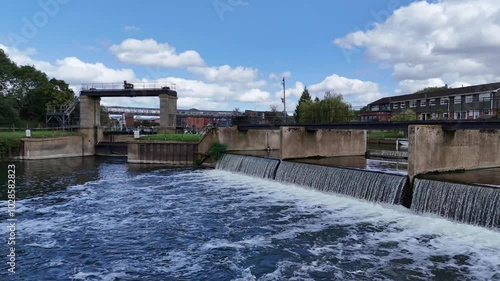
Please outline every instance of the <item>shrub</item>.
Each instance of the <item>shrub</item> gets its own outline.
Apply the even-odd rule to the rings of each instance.
[[[20,144],[21,140],[19,138],[7,137],[0,137],[0,159],[6,158],[9,157],[10,152],[11,153],[16,153],[20,146]]]
[[[217,161],[222,158],[223,154],[225,153],[227,149],[227,145],[225,144],[221,144],[221,143],[217,141],[212,143],[211,144],[208,150],[208,153],[213,160],[216,161]]]

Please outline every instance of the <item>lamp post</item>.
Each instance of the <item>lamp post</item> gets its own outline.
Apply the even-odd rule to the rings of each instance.
[[[283,92],[283,96],[282,101],[284,105],[285,125],[287,122],[287,117],[286,104],[286,100],[285,83],[285,78],[284,76],[282,80]]]

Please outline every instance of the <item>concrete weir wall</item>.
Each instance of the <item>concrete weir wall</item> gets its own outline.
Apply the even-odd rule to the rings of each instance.
[[[198,150],[198,143],[173,142],[147,141],[128,142],[128,162],[131,163],[165,164],[172,165],[193,165],[195,160],[196,154]]]
[[[352,156],[365,155],[366,151],[366,131],[362,130],[338,130],[324,129],[312,131],[308,131],[303,127],[281,127],[281,159],[302,158],[320,156],[326,157],[345,156]]]
[[[221,127],[207,133],[200,142],[198,146],[198,154],[205,154],[212,143],[217,141],[227,145],[227,151],[245,151],[274,150],[279,150],[281,145],[281,134],[279,129],[273,130],[256,130],[240,131],[236,128],[232,127]]]
[[[88,156],[93,155],[93,146],[86,145],[85,136],[68,136],[68,137],[33,139],[26,138],[22,139],[19,157],[13,157],[16,159],[26,160],[47,159],[70,157]]]
[[[411,125],[409,128],[409,140],[408,173],[411,179],[417,175],[432,172],[438,172],[496,167],[500,167],[500,130],[465,130],[445,131],[438,125]]]
[[[272,130],[256,130],[240,131],[236,128],[219,128],[217,134],[218,132],[218,142],[228,145],[227,150],[232,151],[251,151],[253,150],[280,149],[280,129]]]

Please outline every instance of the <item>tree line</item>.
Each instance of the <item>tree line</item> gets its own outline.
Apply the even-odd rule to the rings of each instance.
[[[47,105],[60,105],[64,104],[76,96],[65,81],[49,77],[43,72],[30,65],[19,66],[12,61],[1,48],[0,51],[0,127],[5,127],[29,125],[44,124],[46,115]]]

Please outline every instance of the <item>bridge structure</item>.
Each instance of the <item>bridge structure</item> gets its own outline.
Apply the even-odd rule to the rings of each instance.
[[[109,114],[116,115],[129,114],[141,116],[160,116],[160,108],[151,108],[133,107],[111,106],[104,106],[104,108]],[[230,118],[235,114],[231,111],[222,111],[208,110],[186,109],[177,109],[177,115],[189,117],[206,117],[210,118],[213,117]]]
[[[93,139],[87,140],[95,145],[102,139],[102,131],[100,119],[101,106],[100,102],[102,97],[152,97],[157,96],[160,100],[160,107],[159,111],[160,121],[160,131],[165,132],[171,132],[175,131],[176,125],[177,103],[177,93],[175,90],[175,84],[169,83],[129,83],[125,81],[122,83],[105,83],[83,84],[80,93],[80,131],[88,136],[93,135]]]

